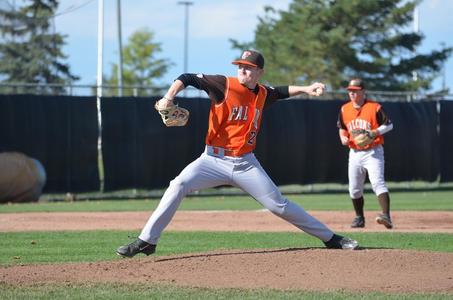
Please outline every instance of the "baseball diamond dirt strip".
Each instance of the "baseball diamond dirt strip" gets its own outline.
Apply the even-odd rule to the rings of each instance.
[[[362,249],[358,251],[330,250],[319,248],[287,248],[283,249],[216,251],[184,255],[139,257],[105,262],[38,265],[28,265],[0,267],[0,283],[19,285],[77,282],[160,283],[182,286],[216,288],[255,288],[300,289],[318,291],[342,290],[346,291],[413,292],[453,293],[453,253],[443,253],[389,249]],[[38,213],[0,214],[0,232],[22,231],[57,230],[54,225],[58,223],[58,230],[82,230],[109,229],[140,230],[149,216],[150,212],[123,212],[119,213]],[[248,212],[214,212],[182,211],[177,213],[167,230],[254,231],[298,231],[293,227],[266,211]],[[397,232],[453,232],[453,212],[393,212]],[[352,217],[351,212],[316,212],[311,213],[336,231],[353,231],[348,227]],[[375,213],[369,212],[367,216],[367,227],[356,231],[373,232],[385,230],[373,222]]]
[[[22,213],[0,214],[0,232],[28,231],[94,230],[141,230],[152,212],[59,212],[57,213]],[[264,210],[258,211],[178,211],[175,215],[167,229],[175,231],[243,231],[266,232],[297,231],[300,230],[285,221]],[[394,232],[438,232],[453,233],[453,212],[432,211],[422,212],[395,211],[391,214],[395,225]],[[353,212],[329,211],[310,211],[311,214],[326,224],[334,231],[375,232],[388,231],[382,226],[374,222],[377,212],[366,212],[366,229],[353,229],[349,227],[354,216]]]
[[[57,213],[22,213],[0,214],[0,232],[28,231],[93,230],[141,230],[152,212],[59,212]],[[265,232],[298,231],[300,230],[267,211],[178,211],[166,230],[183,231],[242,231]],[[453,233],[453,212],[441,212],[437,211],[425,212],[396,211],[391,214],[395,225],[394,232],[438,232]],[[311,214],[329,226],[332,230],[345,232],[350,231],[378,232],[387,231],[383,226],[375,223],[376,212],[366,212],[366,229],[351,229],[349,226],[354,216],[353,212],[327,211],[310,211]]]

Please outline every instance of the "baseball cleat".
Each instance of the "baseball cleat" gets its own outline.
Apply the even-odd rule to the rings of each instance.
[[[334,234],[332,238],[328,241],[324,243],[327,249],[345,249],[354,250],[358,248],[359,247],[358,242],[349,238]]]
[[[393,224],[389,215],[385,214],[379,214],[376,218],[376,223],[384,225],[387,229],[391,229],[393,228]]]
[[[365,218],[362,216],[356,216],[353,221],[350,227],[353,228],[364,228],[365,226]]]
[[[130,258],[134,256],[139,253],[142,253],[148,256],[149,255],[155,253],[156,245],[153,245],[139,239],[136,239],[135,241],[127,245],[122,246],[117,249],[116,253],[121,256]]]

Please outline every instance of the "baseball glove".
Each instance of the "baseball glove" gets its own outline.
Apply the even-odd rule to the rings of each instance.
[[[173,101],[166,98],[162,98],[156,102],[154,107],[159,113],[161,117],[163,122],[167,127],[180,126],[184,126],[186,125],[190,115],[188,110],[180,107],[176,104],[173,103]]]
[[[376,137],[376,136],[373,131],[364,130],[354,136],[353,140],[356,145],[361,148],[365,147],[373,142]]]

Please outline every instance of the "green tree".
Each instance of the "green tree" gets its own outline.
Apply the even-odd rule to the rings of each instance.
[[[0,31],[1,35],[0,46],[0,77],[4,83],[27,83],[42,84],[42,89],[46,92],[61,92],[63,88],[55,87],[48,87],[47,84],[69,84],[78,79],[78,77],[72,74],[68,65],[63,62],[67,57],[61,50],[65,44],[64,35],[53,33],[53,16],[58,7],[58,1],[54,0],[31,0],[28,4],[21,7],[16,10],[12,7],[0,8]],[[24,90],[17,89],[13,92],[24,92]]]
[[[155,94],[160,92],[164,87],[157,83],[157,79],[161,78],[172,64],[168,59],[157,58],[157,54],[162,51],[160,43],[153,42],[154,37],[154,33],[145,28],[137,31],[130,36],[127,43],[123,48],[123,68],[122,77],[124,86],[142,86],[147,88],[138,90],[138,95],[142,96]],[[118,85],[118,64],[112,64],[111,75],[105,82],[108,85]],[[107,95],[117,95],[117,89],[106,91]],[[128,95],[132,94],[132,90],[124,90],[123,95]]]
[[[344,86],[350,77],[358,76],[366,80],[368,89],[391,91],[412,91],[429,89],[433,80],[438,76],[444,62],[451,55],[452,47],[446,47],[423,54],[416,52],[425,36],[410,31],[413,19],[413,9],[421,1],[392,0],[295,0],[290,5],[288,11],[276,11],[270,7],[266,7],[264,17],[259,18],[259,23],[256,29],[254,41],[245,44],[231,39],[233,47],[240,50],[250,47],[260,50],[266,58],[266,71],[264,79],[275,84],[291,82],[296,78],[297,83],[304,83],[315,80],[324,80],[335,90]],[[418,80],[413,80],[414,71],[417,75]]]

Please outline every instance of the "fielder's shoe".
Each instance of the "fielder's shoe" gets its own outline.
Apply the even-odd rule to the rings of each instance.
[[[387,229],[391,229],[393,228],[393,224],[389,215],[387,214],[379,214],[376,218],[376,223],[384,225]]]
[[[122,246],[117,249],[117,254],[124,257],[128,257],[130,258],[134,256],[139,253],[143,253],[148,256],[149,255],[155,253],[156,245],[153,245],[139,239],[136,239],[135,241],[127,245]]]
[[[351,228],[364,228],[365,226],[365,220],[364,216],[356,216],[353,221],[351,225]]]
[[[349,238],[334,234],[332,238],[328,241],[324,243],[327,248],[332,249],[347,249],[354,250],[358,248],[359,247],[358,242]]]

